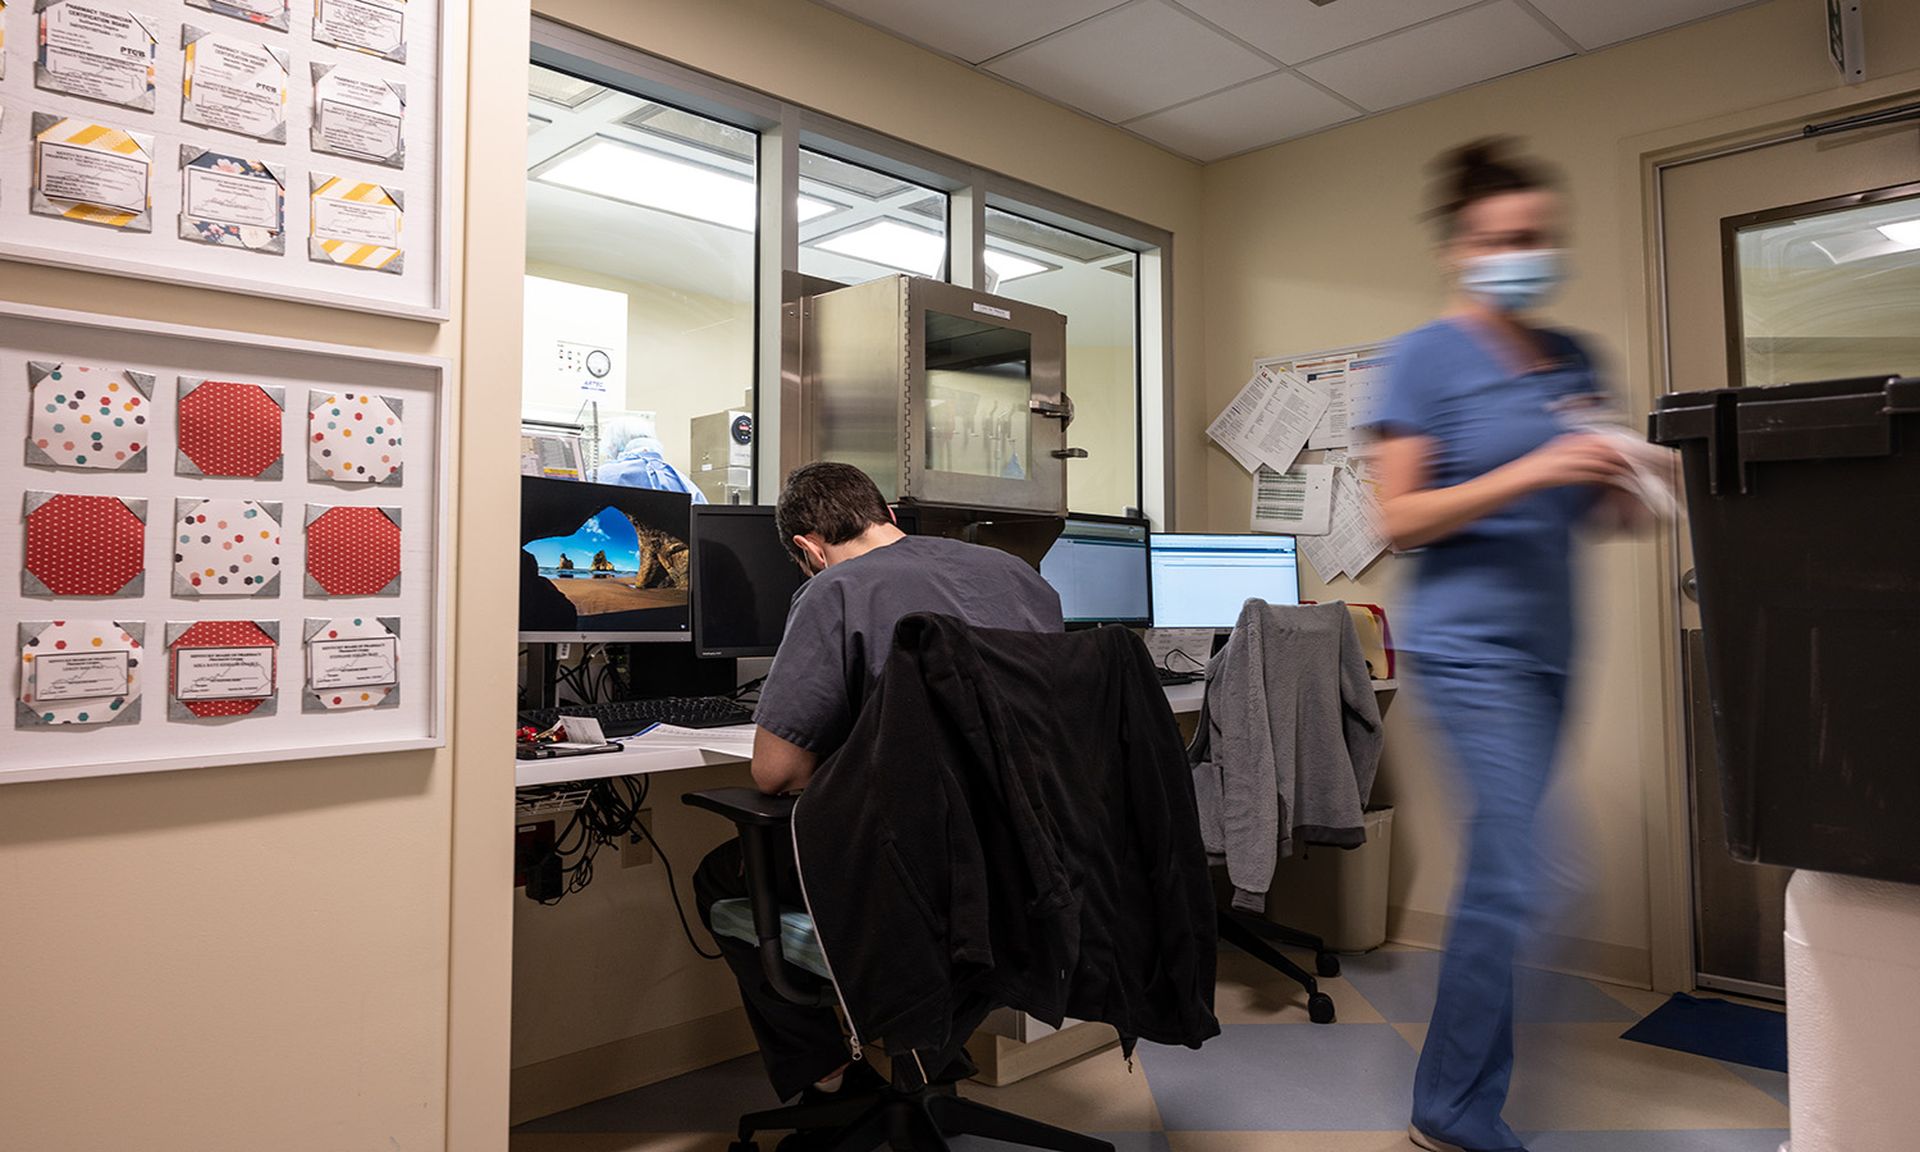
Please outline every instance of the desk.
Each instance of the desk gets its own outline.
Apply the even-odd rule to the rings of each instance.
[[[678,748],[655,749],[637,748],[615,753],[534,760],[516,760],[516,787],[531,787],[620,776],[636,776],[701,767],[747,762],[744,757],[698,749]],[[1205,682],[1163,686],[1169,704],[1177,715],[1198,713],[1204,699]],[[1399,684],[1394,680],[1374,681],[1376,694],[1395,692]],[[752,726],[716,730],[716,735],[736,740]]]

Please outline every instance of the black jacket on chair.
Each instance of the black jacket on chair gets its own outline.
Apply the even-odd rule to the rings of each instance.
[[[955,1053],[993,1007],[1010,1006],[1056,1025],[1066,1017],[1111,1023],[1125,1039],[1195,1046],[1220,1031],[1212,1012],[1216,959],[1214,902],[1182,740],[1143,643],[1124,628],[1052,634],[977,629],[946,616],[918,615],[902,619],[882,675],[844,746],[821,764],[794,812],[796,852],[804,892],[856,1037],[941,1058]]]

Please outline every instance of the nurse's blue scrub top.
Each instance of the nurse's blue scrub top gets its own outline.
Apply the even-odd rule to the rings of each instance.
[[[1529,494],[1419,552],[1411,602],[1395,630],[1398,646],[1414,654],[1469,663],[1514,665],[1557,673],[1567,672],[1574,644],[1573,529],[1595,502],[1593,488],[1561,487]],[[1568,430],[1560,414],[1568,407],[1602,397],[1592,361],[1578,342],[1565,332],[1541,331],[1545,368],[1517,375],[1496,355],[1492,334],[1475,333],[1468,320],[1445,317],[1396,340],[1385,386],[1366,425],[1380,433],[1432,439],[1427,487],[1448,487],[1475,478],[1533,451]]]

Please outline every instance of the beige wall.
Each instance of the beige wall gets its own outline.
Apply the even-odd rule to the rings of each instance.
[[[1206,412],[1217,411],[1245,379],[1254,357],[1382,339],[1425,322],[1441,307],[1443,291],[1420,215],[1428,160],[1449,146],[1489,133],[1517,134],[1564,172],[1573,202],[1572,262],[1577,278],[1551,312],[1553,320],[1587,334],[1634,411],[1648,407],[1643,222],[1634,138],[1815,94],[1846,101],[1822,52],[1819,5],[1801,0],[1777,2],[1485,85],[1419,106],[1205,168]],[[1656,617],[1665,582],[1652,544],[1617,542],[1592,547],[1585,564],[1587,652],[1570,736],[1571,752],[1555,805],[1559,842],[1578,880],[1571,910],[1551,927],[1580,941],[1559,958],[1618,977],[1648,978],[1649,919],[1646,775],[1666,772],[1660,632],[1645,625]],[[1398,806],[1392,893],[1402,933],[1417,940],[1438,935],[1456,874],[1454,807],[1420,723],[1417,693],[1405,692],[1390,713],[1388,751],[1379,791]],[[1920,67],[1920,3],[1866,7],[1874,77]],[[1205,449],[1211,528],[1243,528],[1249,479],[1223,452]],[[1393,604],[1409,563],[1388,558],[1356,586],[1342,580],[1323,594]]]

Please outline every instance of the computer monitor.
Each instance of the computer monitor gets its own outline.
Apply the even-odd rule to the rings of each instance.
[[[1108,623],[1147,628],[1153,621],[1150,578],[1149,524],[1145,519],[1068,514],[1058,537],[1040,563],[1040,574],[1060,595],[1063,616],[1069,628],[1086,628]]]
[[[1164,628],[1233,628],[1245,601],[1254,597],[1279,606],[1299,604],[1297,541],[1293,536],[1245,534],[1155,534],[1150,541],[1154,626]]]
[[[688,548],[690,498],[687,494],[523,475],[522,482],[519,619],[520,639],[527,642],[627,642],[684,641],[690,638]]]
[[[774,507],[748,505],[696,505],[692,511],[693,648],[700,657],[773,656],[783,636],[789,606],[805,577],[785,548],[775,527]]]

